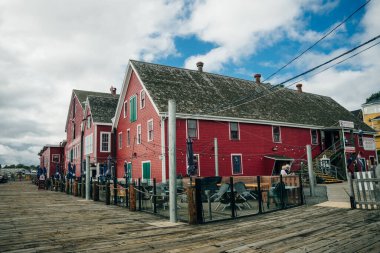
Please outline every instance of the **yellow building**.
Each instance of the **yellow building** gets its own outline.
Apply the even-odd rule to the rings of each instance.
[[[375,136],[376,148],[379,153],[380,147],[380,92],[373,94],[372,96],[368,98],[366,103],[362,105],[363,119],[364,122],[371,127],[377,132]]]

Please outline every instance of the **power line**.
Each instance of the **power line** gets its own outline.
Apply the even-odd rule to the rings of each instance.
[[[324,39],[341,26],[346,22],[354,15],[367,5],[371,0],[369,0],[366,2],[358,8],[345,19],[331,30],[320,38],[320,39],[303,51],[298,55],[283,66],[279,69],[273,73],[267,78],[263,81],[269,80],[272,77],[274,76],[289,65],[299,58],[314,47],[315,46],[321,41]]]
[[[313,71],[336,60],[362,47],[380,38],[380,35],[379,35],[375,37],[349,50],[337,56],[332,59],[321,64],[306,71],[300,74],[286,80],[276,85],[276,86],[285,84],[286,83],[297,78]]]
[[[274,91],[270,92],[270,91],[279,86],[281,86],[288,82],[293,80],[299,77],[307,74],[340,58],[376,40],[380,38],[380,35],[377,36],[351,49],[323,63],[304,72],[273,86],[269,89],[269,92],[263,95],[243,102],[235,105],[227,106],[217,111],[210,112],[210,114],[218,113],[227,110],[243,105],[247,103],[252,102],[265,96],[273,94],[282,90],[286,88],[286,87],[283,87],[283,89],[278,89]],[[252,94],[249,95],[244,97],[240,100],[246,99],[252,97]],[[351,57],[351,58],[361,53],[362,52],[359,52]],[[288,87],[295,84],[296,83],[290,84],[292,85],[286,86]],[[368,48],[368,49],[372,47],[372,46]]]

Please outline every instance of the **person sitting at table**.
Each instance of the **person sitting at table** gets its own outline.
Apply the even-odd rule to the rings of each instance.
[[[286,165],[282,166],[282,168],[280,174],[283,176],[287,176],[288,174],[286,170]]]

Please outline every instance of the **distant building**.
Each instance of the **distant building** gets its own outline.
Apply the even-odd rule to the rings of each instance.
[[[57,171],[61,173],[63,172],[64,160],[64,148],[65,142],[63,142],[57,145],[45,145],[38,154],[40,157],[40,167],[42,168],[46,168],[47,170],[47,177],[53,177],[54,175]]]
[[[359,109],[357,110],[356,110],[350,112],[356,117],[363,121],[363,114],[361,109]]]
[[[202,63],[197,64],[198,70],[190,70],[130,60],[125,77],[117,107],[113,126],[116,142],[117,177],[122,178],[126,170],[133,179],[141,178],[145,180],[156,178],[158,182],[168,180],[168,99],[175,99],[177,104],[176,125],[176,143],[177,174],[184,176],[188,171],[186,138],[191,138],[193,142],[194,158],[199,176],[215,176],[214,137],[218,143],[218,175],[224,176],[279,175],[282,164],[291,163],[294,170],[299,169],[300,162],[306,159],[305,145],[311,144],[314,159],[320,156],[328,149],[333,150],[335,158],[334,163],[341,164],[346,160],[351,161],[354,153],[361,161],[361,170],[367,170],[370,161],[374,160],[375,152],[363,146],[363,140],[373,140],[374,130],[329,97],[302,92],[302,84],[297,84],[297,90],[274,87],[270,84],[261,82],[259,74],[255,75],[255,82],[204,72]],[[351,163],[349,169],[354,169]]]
[[[363,118],[364,122],[376,131],[375,137],[376,147],[379,152],[380,148],[380,91],[377,93],[373,94],[367,99],[366,103],[362,105],[363,114]]]

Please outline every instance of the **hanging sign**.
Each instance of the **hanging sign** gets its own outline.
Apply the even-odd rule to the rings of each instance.
[[[363,137],[362,139],[363,141],[363,146],[364,150],[372,151],[376,150],[376,147],[374,138]]]
[[[355,153],[356,151],[355,147],[350,146],[346,146],[345,148],[345,152],[348,153]]]
[[[349,128],[353,129],[354,127],[354,122],[348,121],[339,120],[339,126],[343,128]]]

